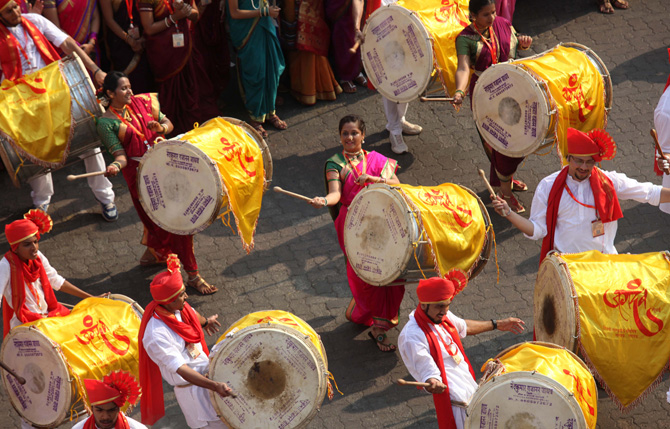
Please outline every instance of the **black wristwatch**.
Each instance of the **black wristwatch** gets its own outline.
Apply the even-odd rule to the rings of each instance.
[[[493,326],[493,330],[497,330],[498,328],[496,320],[492,319],[491,320]]]

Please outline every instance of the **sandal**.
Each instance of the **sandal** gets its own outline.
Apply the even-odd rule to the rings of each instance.
[[[525,212],[525,209],[521,203],[514,195],[506,196],[501,193],[497,193],[498,196],[506,201],[511,209],[513,211],[518,214]]]
[[[198,274],[195,278],[191,279],[186,282],[186,286],[190,287],[194,289],[201,295],[209,295],[213,294],[219,290],[214,286],[209,284]]]
[[[366,87],[368,83],[367,79],[363,73],[362,72],[352,81],[356,84],[360,86]]]
[[[512,190],[518,192],[524,192],[528,190],[528,186],[523,182],[519,180],[513,178],[512,183]]]
[[[611,4],[614,8],[620,9],[624,9],[624,10],[629,8],[629,5],[627,1],[625,0],[610,0]]]
[[[261,136],[264,139],[268,137],[268,135],[267,131],[263,128],[262,123],[254,121],[250,121],[250,124]]]
[[[613,14],[614,10],[610,2],[610,0],[598,0],[597,2],[599,7],[599,11],[604,14]]]
[[[383,343],[387,338],[386,332],[375,337],[373,333],[369,330],[368,335],[376,344],[380,351],[386,353],[395,352],[397,348],[395,344],[389,343]],[[389,348],[387,350],[383,350],[380,346]]]
[[[340,85],[344,93],[355,93],[357,92],[357,88],[355,86],[352,81],[340,81]]]
[[[273,115],[268,115],[266,118],[266,122],[268,122],[275,128],[279,130],[284,130],[288,128],[288,127],[287,123],[279,118],[276,114],[271,114]]]
[[[149,266],[162,264],[166,263],[166,259],[161,259],[152,248],[147,248],[145,252],[139,260],[139,264],[142,266]]]

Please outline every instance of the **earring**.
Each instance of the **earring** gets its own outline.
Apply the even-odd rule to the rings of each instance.
[[[365,140],[363,139],[361,143],[361,144],[365,144]]]

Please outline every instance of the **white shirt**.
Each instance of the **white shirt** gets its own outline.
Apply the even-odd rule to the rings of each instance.
[[[127,416],[126,417],[126,418],[129,424],[130,429],[148,429],[147,426],[146,426],[139,422]],[[83,429],[85,424],[88,419],[89,418],[84,418],[81,420],[72,427],[72,429]],[[94,426],[98,429],[99,429],[97,425]]]
[[[670,91],[666,90],[661,97],[657,106],[654,112],[654,123],[658,136],[659,143],[662,149],[665,154],[670,154]],[[667,213],[670,213],[670,203],[664,203],[659,205],[660,210]],[[663,187],[670,187],[670,176],[664,174],[663,179]]]
[[[33,40],[20,22],[16,27],[6,27],[18,41],[29,59],[26,59],[22,51],[19,49],[23,74],[26,75],[31,73],[46,66]],[[21,15],[34,24],[37,29],[56,47],[60,47],[67,38],[69,36],[61,30],[49,20],[40,15],[31,13]],[[3,81],[5,78],[0,69],[0,73]]]
[[[41,280],[38,278],[35,282],[31,284],[38,296],[38,300],[36,300],[27,283],[25,286],[25,304],[29,311],[46,315],[48,312],[48,306],[45,300]],[[4,256],[0,262],[0,296],[5,299],[8,305],[12,307],[11,273],[9,261]],[[59,290],[65,281],[50,264],[47,258],[38,250],[38,256],[41,260],[48,279],[54,291]],[[10,322],[10,327],[13,328],[22,324],[18,319],[15,312]]]
[[[201,374],[207,373],[209,366],[209,357],[203,352],[201,344],[195,344],[196,348],[200,353],[196,358],[192,358],[186,349],[186,342],[160,319],[153,317],[147,324],[146,330],[142,342],[149,357],[158,365],[163,379],[171,385],[176,386],[174,390],[175,395],[190,428],[206,427],[209,421],[219,421],[210,399],[208,390],[191,384],[176,373],[178,368],[185,364]],[[175,314],[177,320],[182,321],[181,314],[178,310]]]
[[[597,250],[605,254],[618,254],[614,242],[618,225],[617,221],[604,223],[605,234],[598,237],[593,237],[592,230],[592,221],[596,220],[596,208],[587,208],[576,202],[564,188],[558,211],[554,242],[554,249],[564,253],[577,253],[592,250]],[[636,201],[653,205],[659,205],[662,187],[648,182],[642,183],[614,171],[602,171],[605,175],[611,179],[619,200],[631,199]],[[534,227],[533,235],[525,237],[535,240],[542,239],[547,235],[546,216],[549,193],[560,170],[543,179],[538,185],[532,202],[530,219]],[[595,202],[589,179],[578,182],[568,175],[566,183],[576,199],[581,203],[593,206]]]
[[[428,342],[425,334],[418,325],[414,317],[415,310],[409,316],[409,321],[403,328],[398,338],[398,348],[404,363],[409,372],[416,381],[425,382],[431,378],[442,380],[439,368],[431,356]],[[457,349],[457,353],[461,358],[461,362],[457,365],[446,349],[443,343],[439,340],[451,400],[468,403],[477,388],[477,384],[471,375],[468,365],[461,352]],[[460,337],[465,338],[467,334],[467,327],[466,322],[449,311],[447,317],[455,327]],[[463,428],[466,415],[465,409],[451,406],[456,424],[459,429]],[[453,341],[450,334],[445,329],[434,324],[430,324],[431,329],[443,338],[448,345]]]

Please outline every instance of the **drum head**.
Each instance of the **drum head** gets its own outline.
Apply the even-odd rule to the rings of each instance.
[[[66,418],[70,410],[73,394],[69,373],[65,362],[59,350],[59,346],[52,341],[38,330],[19,326],[12,329],[3,341],[0,353],[2,361],[19,375],[26,379],[26,385],[20,385],[13,376],[3,370],[2,373],[4,386],[11,403],[14,408],[22,417],[35,426],[40,427],[55,427]]]
[[[369,186],[355,197],[349,207],[345,221],[344,242],[347,259],[358,276],[367,283],[378,286],[387,285],[400,276],[413,256],[413,243],[418,238],[418,226],[407,204],[399,192],[387,185],[380,184]]]
[[[225,343],[211,360],[209,374],[211,379],[220,382],[224,382],[234,390],[238,398],[223,398],[211,392],[210,396],[215,409],[224,422],[232,428],[304,428],[318,410],[327,391],[327,373],[319,352],[306,335],[290,327],[274,324],[261,324],[247,327],[239,331],[229,338],[225,339]]]
[[[133,309],[139,320],[141,321],[144,313],[144,309],[134,300],[124,295],[120,294],[109,294],[108,298],[115,301],[119,301],[124,302],[130,305]]]
[[[477,81],[472,95],[474,120],[481,135],[494,149],[505,155],[512,157],[522,157],[534,152],[545,139],[551,122],[549,96],[536,79],[519,66],[511,64],[496,64],[484,71]]]
[[[413,12],[402,7],[392,4],[378,9],[370,15],[363,30],[365,41],[361,46],[361,55],[364,68],[368,77],[379,92],[388,99],[401,103],[414,100],[425,90],[429,82],[431,73],[434,67],[432,45],[429,34],[420,20]]]
[[[571,392],[559,383],[552,379],[536,372],[519,371],[502,375],[494,378],[482,385],[475,393],[468,407],[465,428],[516,429],[520,428],[529,429],[562,428],[588,429],[579,404]]]
[[[567,265],[555,254],[550,254],[544,260],[539,269],[534,292],[534,327],[537,340],[556,344],[572,351],[576,350],[577,343],[576,338],[576,318],[574,298],[575,292],[569,276]]]
[[[182,235],[192,235],[207,228],[219,214],[223,201],[223,184],[217,165],[200,149],[186,141],[168,140],[155,145],[144,154],[138,167],[137,182],[139,199],[147,215],[161,228],[172,233]]]

